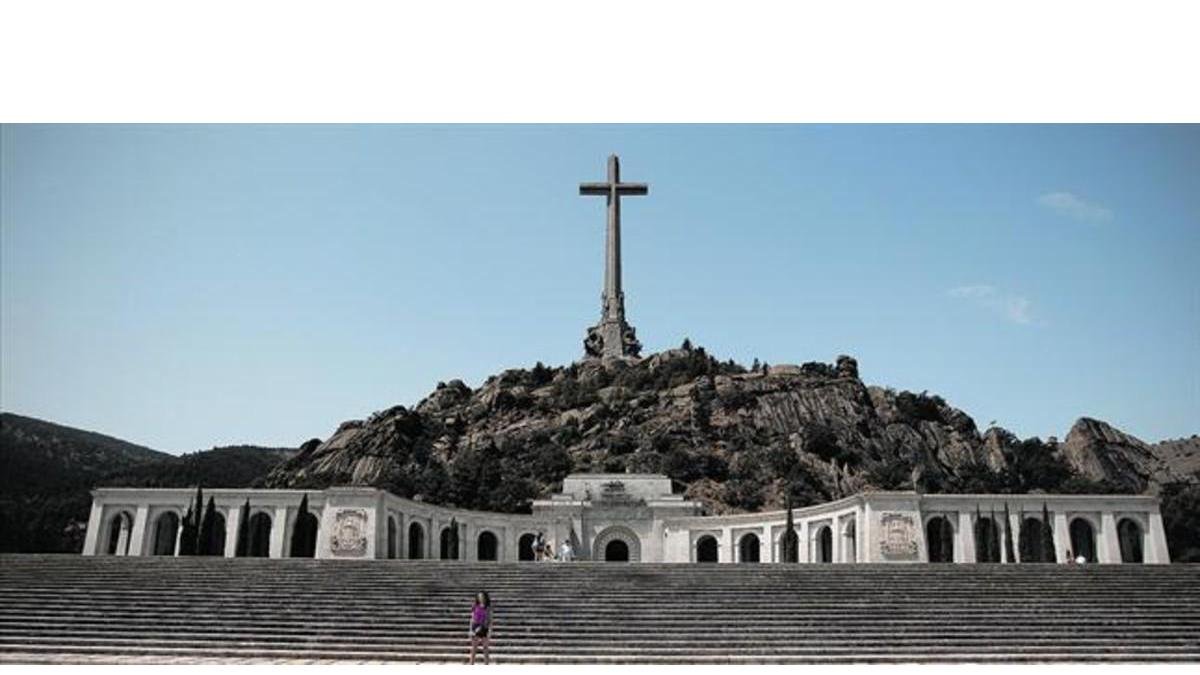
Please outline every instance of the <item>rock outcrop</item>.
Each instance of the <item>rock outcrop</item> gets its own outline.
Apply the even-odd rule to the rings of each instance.
[[[1087,489],[1089,479],[1134,492],[1165,476],[1146,445],[1099,422],[1080,420],[1060,450],[1034,439],[1023,441],[996,427],[981,435],[971,417],[936,396],[868,386],[860,379],[856,360],[843,354],[835,363],[772,366],[749,371],[731,361],[721,362],[689,345],[640,359],[590,360],[559,368],[512,369],[492,377],[475,390],[456,379],[444,384],[411,409],[398,405],[364,420],[344,423],[322,444],[309,446],[268,475],[269,487],[320,487],[332,484],[365,484],[386,488],[400,495],[465,507],[517,511],[527,508],[528,500],[554,488],[571,471],[663,472],[677,481],[688,496],[703,501],[715,513],[781,507],[788,497],[798,505],[835,498],[868,488],[943,491],[1019,491],[1057,488],[1052,482],[1075,473],[1074,489]]]
[[[1146,443],[1099,420],[1084,417],[1077,420],[1060,446],[1063,456],[1078,474],[1091,480],[1104,481],[1130,491],[1141,492],[1156,485],[1183,479]]]

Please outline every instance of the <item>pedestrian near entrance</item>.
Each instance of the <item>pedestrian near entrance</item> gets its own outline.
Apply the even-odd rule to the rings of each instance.
[[[492,620],[489,594],[485,591],[480,591],[476,596],[472,610],[469,630],[470,642],[469,664],[474,665],[475,661],[477,648],[482,647],[483,656],[485,665],[490,663],[490,631]]]

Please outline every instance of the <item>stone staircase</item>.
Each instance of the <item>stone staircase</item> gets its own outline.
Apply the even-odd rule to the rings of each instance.
[[[465,662],[470,603],[475,590],[488,589],[495,605],[494,663],[666,663],[1200,661],[1200,566],[928,565],[725,565],[498,563],[168,558],[117,558],[50,555],[0,555],[0,662],[108,663],[295,662]]]

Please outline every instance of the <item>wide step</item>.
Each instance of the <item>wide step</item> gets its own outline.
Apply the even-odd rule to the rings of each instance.
[[[1200,662],[1200,566],[937,565],[728,565],[491,563],[183,558],[118,558],[41,555],[0,555],[0,663],[457,662],[465,661],[467,620],[474,592],[487,589],[494,603],[493,660],[499,663],[633,663],[1158,662]]]

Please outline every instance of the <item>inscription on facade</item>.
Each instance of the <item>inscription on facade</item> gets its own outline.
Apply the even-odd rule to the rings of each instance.
[[[336,513],[330,540],[332,555],[343,557],[361,557],[366,555],[367,549],[367,523],[368,517],[366,511],[362,509],[343,510]]]
[[[624,483],[620,481],[613,481],[602,484],[602,491],[598,503],[605,506],[636,506],[643,505],[646,501],[628,493]]]
[[[914,520],[911,515],[899,513],[883,513],[880,517],[880,527],[882,534],[880,541],[880,551],[885,559],[915,559],[918,554],[918,545]]]

